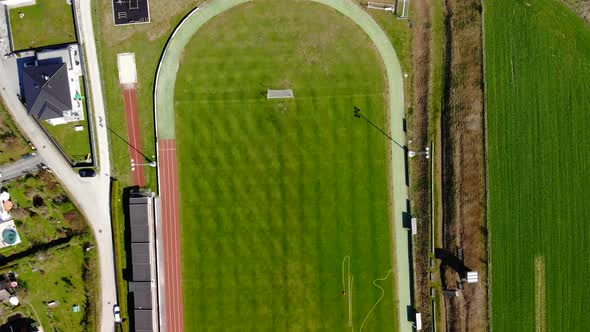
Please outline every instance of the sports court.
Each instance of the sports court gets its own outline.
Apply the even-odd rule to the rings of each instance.
[[[149,0],[113,0],[113,14],[115,26],[133,24],[149,23],[150,21]]]

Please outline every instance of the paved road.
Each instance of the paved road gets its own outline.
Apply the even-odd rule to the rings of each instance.
[[[4,5],[0,5],[0,56],[2,56],[10,52],[9,38],[7,22],[7,17]]]
[[[32,119],[26,114],[26,110],[17,98],[15,88],[10,82],[11,78],[7,73],[4,62],[0,61],[0,94],[4,100],[6,105],[23,131],[37,148],[37,152],[62,183],[77,203],[89,221],[96,237],[100,271],[100,286],[101,292],[100,307],[100,332],[114,332],[114,323],[112,311],[113,305],[117,303],[115,283],[114,256],[112,241],[110,210],[110,163],[108,139],[106,127],[97,127],[96,135],[100,169],[95,178],[82,178],[74,171]],[[82,41],[86,51],[91,90],[94,122],[98,123],[100,119],[106,119],[100,82],[90,7],[90,0],[78,0],[81,18]]]
[[[98,235],[101,275],[102,311],[100,328],[101,332],[114,331],[113,306],[117,301],[117,295],[114,262],[114,253],[112,243],[112,234],[110,214],[110,171],[111,167],[107,126],[96,126],[96,134],[97,152],[99,157],[100,173],[96,180],[99,182],[96,186],[101,213],[100,215],[101,221],[96,220],[91,222],[96,222],[96,228],[102,229],[102,233]],[[85,51],[87,70],[90,86],[94,123],[106,122],[106,118],[99,67],[92,19],[91,0],[76,0],[79,29],[81,33],[80,41]]]
[[[8,164],[0,165],[0,182],[4,183],[11,180],[38,169],[43,162],[42,158],[38,155],[33,156],[22,158],[14,162]]]

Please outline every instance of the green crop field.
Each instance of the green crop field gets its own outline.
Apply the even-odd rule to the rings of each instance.
[[[268,0],[245,4],[230,10],[208,22],[193,38],[184,52],[177,79],[175,100],[181,196],[183,280],[186,330],[240,330],[249,331],[348,330],[350,294],[352,299],[351,313],[355,332],[362,327],[367,331],[397,330],[390,220],[389,170],[389,141],[382,133],[363,120],[353,118],[353,107],[357,106],[378,127],[387,128],[386,82],[383,66],[367,35],[350,20],[327,7],[315,3]],[[292,88],[295,100],[266,100],[267,88]],[[350,263],[352,293],[342,294],[348,287]]]
[[[489,149],[490,218],[492,241],[492,325],[496,331],[586,331],[590,325],[590,317],[587,312],[590,295],[587,278],[590,273],[590,210],[587,205],[590,194],[590,134],[590,28],[558,1],[549,0],[527,1],[486,1],[486,37]]]

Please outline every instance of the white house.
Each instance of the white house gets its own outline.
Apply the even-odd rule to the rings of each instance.
[[[10,8],[14,8],[27,6],[36,4],[36,0],[0,0],[0,4],[2,4]]]

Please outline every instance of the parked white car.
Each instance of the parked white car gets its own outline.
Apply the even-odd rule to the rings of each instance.
[[[122,323],[122,321],[120,311],[120,307],[117,305],[115,305],[113,309],[114,319],[115,323],[118,324]]]

